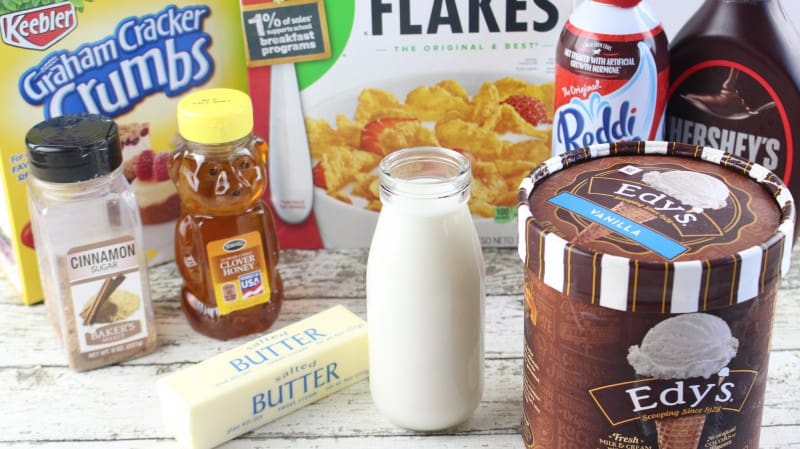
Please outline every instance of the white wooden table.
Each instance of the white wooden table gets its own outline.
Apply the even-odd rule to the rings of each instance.
[[[0,282],[0,448],[86,448],[91,449],[148,448],[174,448],[178,446],[162,426],[154,382],[160,375],[200,361],[242,343],[247,338],[222,343],[194,333],[185,321],[176,298],[180,281],[173,263],[152,269],[152,288],[161,346],[154,354],[119,365],[84,373],[71,372],[42,307],[22,305],[6,281]],[[382,418],[372,404],[365,381],[262,427],[221,447],[226,449],[263,448],[523,448],[518,430],[522,401],[522,279],[522,265],[513,249],[487,249],[486,382],[484,397],[474,416],[466,423],[446,433],[427,435],[400,430]],[[280,267],[287,297],[275,329],[340,303],[363,317],[365,313],[365,266],[367,254],[364,250],[292,251],[283,251]],[[795,251],[793,271],[783,280],[778,301],[760,448],[800,448],[800,251]]]

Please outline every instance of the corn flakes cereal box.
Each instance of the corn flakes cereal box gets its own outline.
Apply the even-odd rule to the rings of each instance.
[[[4,68],[0,72],[4,117],[0,124],[0,190],[0,266],[27,303],[41,301],[42,295],[29,219],[25,183],[28,162],[25,153],[24,137],[28,129],[44,119],[67,113],[99,113],[112,118],[118,123],[123,146],[124,173],[132,185],[140,207],[148,256],[152,264],[172,259],[174,227],[179,211],[179,203],[173,184],[167,177],[166,162],[177,141],[176,107],[180,96],[193,89],[215,87],[247,88],[244,50],[242,46],[240,8],[237,0],[192,0],[126,2],[106,0],[16,0],[0,3],[0,57]]]
[[[242,18],[251,92],[256,108],[256,128],[269,139],[270,191],[267,195],[277,218],[281,247],[368,247],[381,206],[376,169],[383,156],[402,148],[417,146],[441,146],[463,152],[473,164],[470,206],[483,246],[516,246],[516,196],[521,179],[550,154],[555,50],[559,34],[572,9],[572,0],[371,0],[292,0],[286,1],[242,0]]]

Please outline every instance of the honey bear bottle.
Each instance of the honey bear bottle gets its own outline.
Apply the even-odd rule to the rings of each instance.
[[[216,88],[198,91],[184,97],[178,105],[178,129],[184,141],[170,162],[170,174],[181,200],[181,215],[176,225],[175,240],[176,263],[184,281],[181,293],[182,308],[191,326],[198,332],[217,339],[229,339],[266,330],[277,318],[283,298],[282,282],[276,268],[280,254],[273,216],[261,199],[266,187],[266,143],[252,135],[253,121],[251,99],[238,90]]]

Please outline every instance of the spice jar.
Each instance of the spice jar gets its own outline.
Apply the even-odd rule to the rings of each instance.
[[[370,248],[367,270],[367,305],[371,395],[378,410],[396,424],[411,429],[429,431],[451,427],[468,419],[480,401],[483,383],[484,262],[478,237],[467,205],[471,182],[470,164],[464,156],[455,151],[432,147],[416,147],[395,152],[382,159],[379,175],[382,206]]]
[[[28,183],[32,227],[48,314],[68,354],[70,367],[78,371],[88,370],[144,355],[156,348],[156,336],[139,212],[131,189],[123,174],[121,148],[117,125],[109,119],[96,115],[67,115],[40,122],[28,132],[26,138],[30,168]]]
[[[283,298],[282,282],[276,268],[280,254],[273,216],[261,198],[266,188],[267,143],[252,136],[253,120],[251,99],[238,90],[217,88],[198,91],[184,97],[178,105],[178,128],[184,142],[171,160],[169,170],[181,200],[181,215],[176,225],[175,240],[176,263],[184,280],[181,296],[182,309],[190,324],[197,332],[219,339],[229,339],[266,330],[277,318]]]

